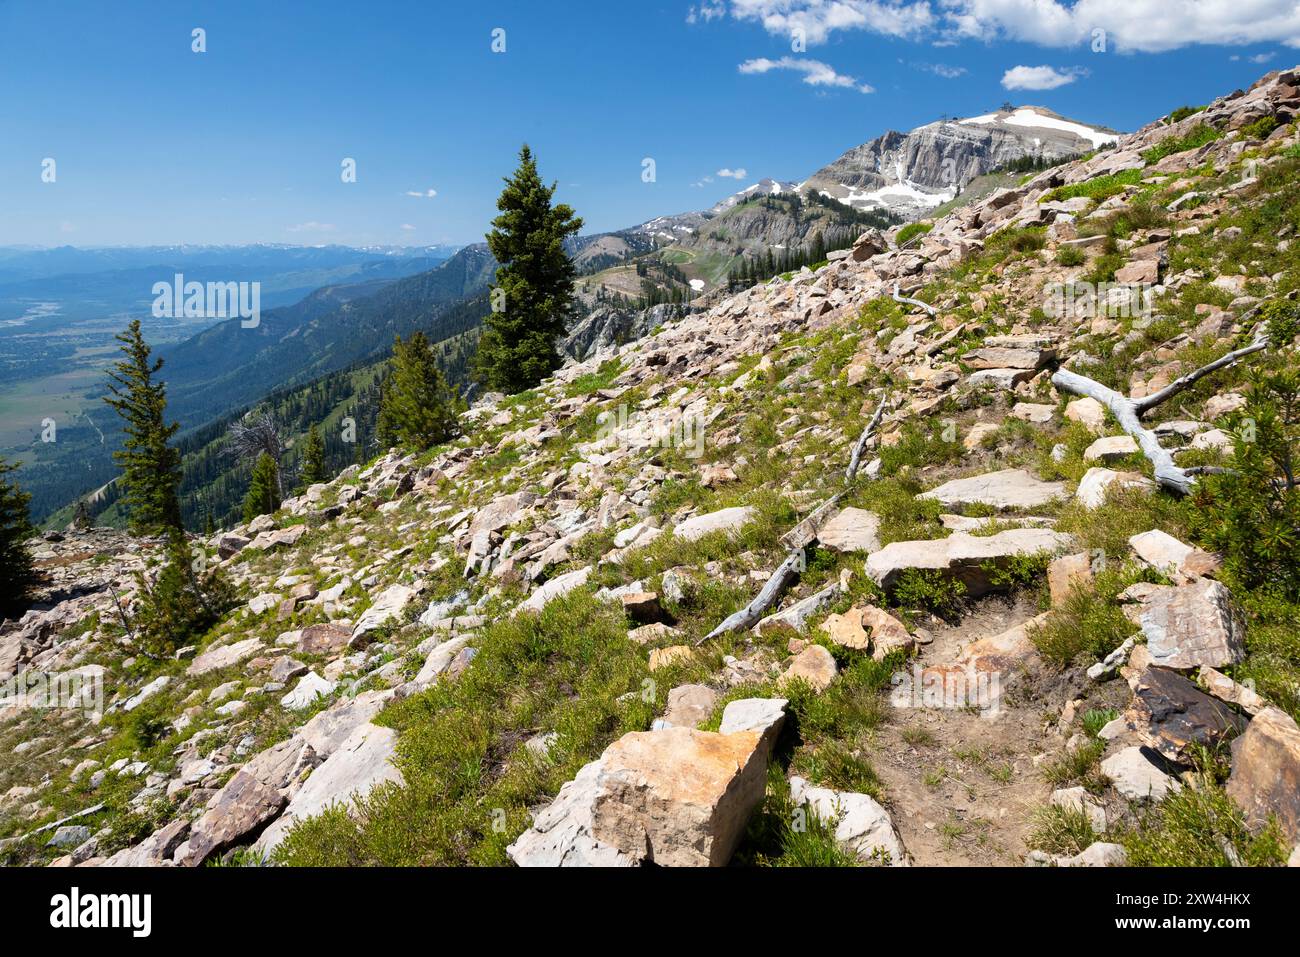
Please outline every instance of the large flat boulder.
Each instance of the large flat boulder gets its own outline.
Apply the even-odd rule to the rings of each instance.
[[[471,539],[481,533],[492,534],[503,530],[522,518],[524,511],[536,501],[537,496],[529,491],[521,491],[498,497],[476,513],[466,533],[466,537]]]
[[[552,600],[568,593],[584,585],[592,572],[591,565],[580,569],[566,573],[550,580],[538,588],[517,608],[522,611],[539,612]]]
[[[354,647],[367,643],[371,633],[392,622],[400,622],[406,608],[418,593],[415,588],[395,583],[377,596],[354,627],[349,644]]]
[[[395,755],[397,731],[367,723],[357,728],[335,753],[315,769],[281,815],[263,833],[254,846],[261,853],[270,855],[284,838],[294,823],[318,815],[335,804],[350,805],[354,799],[364,796],[377,786],[386,782],[402,783],[401,773],[392,762]]]
[[[1055,350],[1049,349],[986,346],[961,355],[962,360],[969,368],[977,370],[1011,369],[1035,371],[1055,357]]]
[[[689,542],[697,541],[709,534],[716,532],[736,533],[754,518],[754,506],[734,506],[704,515],[694,515],[672,529],[673,536]]]
[[[1157,667],[1148,667],[1133,682],[1134,697],[1127,714],[1129,724],[1136,728],[1158,753],[1172,761],[1191,764],[1195,745],[1213,749],[1245,730],[1246,720],[1220,701],[1204,693],[1190,680],[1175,672]]]
[[[357,728],[371,721],[395,695],[392,690],[372,690],[343,700],[314,716],[298,730],[298,736],[310,746],[315,754],[323,760],[329,757],[343,745]]]
[[[1241,661],[1245,654],[1243,620],[1226,587],[1217,581],[1203,579],[1188,584],[1172,586],[1155,586],[1142,600],[1139,622],[1147,641],[1147,648],[1154,664],[1171,669],[1219,668]]]
[[[1101,770],[1121,796],[1130,801],[1162,801],[1171,793],[1181,788],[1181,784],[1162,770],[1148,757],[1144,748],[1132,745],[1101,761]]]
[[[252,775],[241,770],[209,801],[203,814],[192,826],[189,838],[176,852],[175,862],[184,866],[199,866],[211,857],[249,839],[265,824],[279,814],[287,802],[279,791],[264,784]]]
[[[1300,842],[1300,728],[1290,716],[1279,709],[1270,707],[1262,711],[1250,723],[1245,732],[1233,742],[1232,770],[1226,788],[1229,795],[1246,813],[1248,821],[1253,825],[1262,825],[1271,817],[1276,819],[1290,843]]]
[[[693,516],[674,527],[673,535],[686,541],[695,541],[709,534],[717,532],[736,533],[754,517],[755,511],[752,506],[738,506],[723,509],[710,513]]]
[[[947,509],[959,513],[971,505],[983,505],[1002,510],[1039,507],[1068,494],[1064,483],[1042,481],[1023,469],[1008,469],[992,473],[951,481],[919,496],[921,498],[937,500]]]
[[[880,549],[879,537],[880,517],[872,512],[854,507],[847,507],[819,529],[816,537],[820,544],[828,549],[838,552],[871,552]]]
[[[1021,556],[1053,555],[1066,551],[1073,541],[1071,536],[1048,529],[1023,528],[1006,530],[990,536],[974,536],[958,532],[945,539],[895,542],[867,557],[866,574],[884,589],[891,589],[908,569],[941,572],[964,583],[972,598],[987,593],[994,588],[990,570]]]
[[[659,731],[628,733],[608,747],[600,758],[584,767],[506,852],[520,866],[624,866],[642,864],[670,866],[723,866],[729,861],[765,791],[767,756],[764,732],[754,729],[725,734],[675,727]]]
[[[187,668],[187,676],[198,676],[238,664],[259,651],[264,646],[260,638],[250,638],[242,641],[210,649],[194,658]]]

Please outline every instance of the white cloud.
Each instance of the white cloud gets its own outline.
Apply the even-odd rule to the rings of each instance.
[[[1079,0],[1071,5],[1057,0],[941,0],[949,8],[948,19],[960,35],[988,39],[1004,38],[1056,48],[1093,43],[1096,31],[1104,31],[1108,48],[1124,52],[1159,52],[1194,45],[1237,45],[1254,42],[1279,41],[1300,47],[1300,5],[1293,0]]]
[[[707,22],[725,16],[726,10],[726,0],[706,0],[697,7],[693,6],[688,10],[687,23],[694,24],[700,22]]]
[[[330,232],[335,231],[337,227],[333,224],[311,221],[286,227],[286,231],[295,233],[300,232]]]
[[[730,0],[730,14],[734,20],[758,22],[772,35],[790,39],[799,28],[810,45],[825,43],[836,31],[861,30],[885,36],[928,40],[940,45],[957,39],[1010,40],[1057,48],[1092,45],[1096,31],[1104,31],[1107,50],[1123,52],[1159,52],[1197,45],[1239,46],[1251,43],[1278,42],[1300,48],[1300,4],[1293,0],[1073,0],[884,0]],[[702,19],[704,6],[716,11],[719,0],[710,0],[695,12]],[[721,14],[713,11],[706,19],[714,19]]]
[[[1006,71],[1001,80],[1002,86],[1008,90],[1051,90],[1074,82],[1079,76],[1086,75],[1086,71],[1075,69],[1059,71],[1049,66],[1038,66],[1034,67],[1019,65]]]
[[[818,60],[785,56],[778,59],[758,58],[748,60],[740,64],[738,68],[742,74],[764,74],[774,70],[788,70],[803,74],[803,82],[810,85],[855,89],[862,93],[875,93],[874,88],[867,84],[859,82],[856,78],[838,73],[834,68]]]
[[[744,179],[747,175],[747,171],[744,167],[735,169],[724,168],[717,171],[715,175],[722,178],[730,178],[738,180]]]
[[[433,198],[438,195],[437,191],[431,188],[423,191],[417,190],[407,190],[405,195],[418,198]]]
[[[400,228],[405,231],[413,231],[418,228],[414,225],[406,223],[401,224]]]
[[[697,188],[701,188],[707,184],[711,184],[714,180],[712,176],[704,176],[702,179],[692,184],[692,187]]]
[[[968,72],[966,68],[958,66],[952,66],[945,64],[939,63],[937,64],[918,64],[919,68],[946,79],[954,79],[963,76]]]
[[[934,26],[935,20],[929,1],[903,2],[875,0],[732,0],[731,11],[733,19],[759,21],[770,34],[793,38],[798,30],[809,44],[823,44],[834,31],[860,29],[893,37],[914,37]]]

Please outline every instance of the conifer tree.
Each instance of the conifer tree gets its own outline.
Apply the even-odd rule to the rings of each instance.
[[[458,404],[438,367],[434,353],[423,333],[417,331],[404,343],[399,335],[395,340],[390,372],[382,391],[378,427],[382,444],[403,446],[412,450],[420,451],[449,440],[456,432]]]
[[[521,148],[519,165],[497,201],[501,214],[493,222],[493,230],[487,237],[489,248],[499,264],[492,296],[494,308],[485,323],[476,358],[477,373],[488,387],[514,393],[533,387],[561,364],[555,341],[564,334],[572,302],[575,270],[563,246],[566,239],[579,231],[584,223],[567,204],[551,205],[556,183],[547,188],[540,178],[532,152],[526,144]]]
[[[812,250],[810,256],[811,264],[821,263],[826,260],[827,254],[826,246],[822,232],[819,231],[813,235]]]
[[[274,459],[267,453],[263,452],[256,461],[253,469],[249,488],[243,504],[243,519],[246,524],[261,515],[275,512],[280,506],[276,483],[277,469]]]
[[[155,379],[163,364],[162,359],[152,360],[150,348],[143,337],[139,320],[134,320],[125,332],[116,336],[124,356],[109,371],[109,394],[104,400],[123,418],[125,437],[122,449],[113,453],[122,469],[129,528],[140,535],[182,528],[178,489],[181,479],[181,453],[168,444],[179,428],[179,423],[167,424],[165,420],[166,404],[165,383]]]
[[[302,453],[301,478],[302,485],[305,487],[324,482],[327,477],[323,443],[318,429],[314,424],[310,427],[305,439]]]
[[[29,520],[28,504],[31,497],[3,476],[16,469],[0,459],[0,617],[16,617],[24,609],[35,575],[31,556],[25,543],[35,532]]]
[[[136,574],[138,595],[136,612],[133,617],[133,635],[143,653],[154,658],[168,657],[179,646],[195,643],[233,605],[235,593],[216,565],[209,562],[200,550],[192,551],[183,532],[173,529],[169,534],[165,562],[153,579],[141,572]]]

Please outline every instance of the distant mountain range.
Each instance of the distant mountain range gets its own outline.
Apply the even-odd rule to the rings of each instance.
[[[497,267],[485,244],[475,244],[442,261],[446,247],[167,247],[37,250],[0,247],[0,324],[6,299],[45,289],[102,305],[127,286],[138,296],[142,280],[162,263],[174,264],[196,279],[215,268],[227,282],[276,264],[276,287],[293,301],[264,308],[257,328],[245,328],[238,319],[218,322],[181,341],[159,345],[169,392],[169,413],[190,436],[275,392],[283,396],[328,380],[334,409],[354,395],[339,371],[366,368],[365,382],[374,383],[372,364],[386,355],[395,335],[422,329],[434,342],[459,343],[452,354],[463,366],[465,344],[488,312],[485,295]],[[865,228],[918,218],[956,197],[970,181],[1025,157],[1047,160],[1084,154],[1120,135],[1112,130],[1075,122],[1039,107],[1019,107],[975,117],[931,123],[906,133],[888,132],[849,151],[802,182],[762,179],[705,209],[656,218],[626,229],[574,238],[568,248],[579,270],[584,342],[615,342],[649,325],[636,317],[636,304],[666,289],[687,299],[722,291],[737,264],[776,252],[811,248],[816,235],[841,242]],[[117,426],[99,402],[97,386],[89,392],[84,422],[67,429],[54,462],[44,449],[24,471],[45,483],[36,512],[44,515],[111,477],[110,445],[96,436]],[[88,473],[58,468],[73,454]],[[617,321],[618,330],[601,328],[602,313]],[[293,287],[301,278],[325,276],[308,287]],[[22,321],[39,325],[49,319],[40,313]]]

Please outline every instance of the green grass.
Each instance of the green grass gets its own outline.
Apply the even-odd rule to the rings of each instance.
[[[1128,853],[1130,867],[1188,867],[1283,866],[1290,851],[1275,823],[1257,831],[1248,828],[1243,814],[1218,784],[1207,776],[1196,782],[1196,786],[1185,786],[1148,811],[1133,829],[1118,836]]]
[[[1127,187],[1137,185],[1145,174],[1140,170],[1125,170],[1120,172],[1097,177],[1077,183],[1057,187],[1044,197],[1042,201],[1061,201],[1079,197],[1085,197],[1099,202],[1124,191]]]
[[[1134,581],[1141,579],[1142,572],[1119,570],[1100,573],[1093,584],[1075,584],[1042,624],[1030,628],[1028,637],[1046,661],[1062,669],[1077,663],[1089,664],[1102,659],[1138,630],[1125,616],[1115,599],[1116,595]]]
[[[1086,260],[1086,254],[1083,249],[1076,246],[1062,246],[1057,250],[1056,259],[1057,264],[1066,267],[1076,267],[1082,265]]]
[[[861,864],[854,855],[840,846],[834,836],[836,822],[824,821],[805,807],[797,807],[791,799],[788,782],[780,768],[775,765],[769,768],[767,796],[763,806],[750,822],[734,862],[739,865],[781,867],[852,867]]]
[[[929,232],[932,228],[932,224],[924,222],[915,222],[906,225],[901,228],[898,233],[895,240],[897,246],[901,248],[912,239]]]
[[[1054,854],[1073,856],[1083,851],[1099,838],[1086,811],[1081,808],[1077,808],[1049,805],[1035,812],[1032,819],[1032,825],[1026,842],[1029,847]]]
[[[1094,793],[1099,793],[1105,788],[1106,780],[1100,770],[1100,762],[1106,745],[1101,741],[1090,741],[1076,748],[1068,749],[1044,766],[1043,774],[1048,782],[1058,789],[1079,785]]]
[[[1184,135],[1176,137],[1169,137],[1143,152],[1142,155],[1148,164],[1155,164],[1165,157],[1201,147],[1220,138],[1222,134],[1219,130],[1202,123],[1198,123]]]
[[[673,685],[671,672],[657,674],[649,700],[639,693],[647,673],[644,652],[628,641],[622,612],[581,590],[549,603],[541,614],[498,619],[482,630],[474,665],[454,681],[444,681],[425,692],[390,706],[378,720],[400,731],[397,763],[406,785],[384,785],[359,802],[355,815],[334,812],[297,824],[276,853],[279,863],[315,866],[505,864],[505,846],[528,825],[528,807],[546,799],[622,732],[645,729]],[[548,731],[559,734],[548,761],[538,760],[521,746],[529,736]],[[629,691],[639,692],[623,702],[618,699]]]

